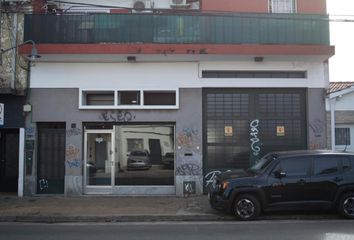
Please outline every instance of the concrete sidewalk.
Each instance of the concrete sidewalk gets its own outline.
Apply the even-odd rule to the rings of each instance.
[[[184,198],[172,197],[119,197],[115,196],[105,197],[88,196],[76,197],[50,196],[31,197],[19,198],[15,196],[0,196],[0,221],[5,222],[12,221],[27,222],[111,222],[144,221],[179,221],[232,220],[232,216],[224,215],[210,208],[208,201],[206,196],[188,197]]]
[[[47,223],[70,222],[135,222],[158,221],[232,221],[235,217],[211,209],[206,196],[180,197],[125,197],[111,196],[107,197],[87,196],[78,197],[48,196],[29,197],[19,198],[16,196],[5,195],[7,196],[0,195],[0,222],[36,222]],[[304,213],[295,215],[287,213],[272,215],[265,214],[260,217],[264,220],[273,219],[285,220],[290,219],[328,219],[339,218],[334,214],[308,214]]]

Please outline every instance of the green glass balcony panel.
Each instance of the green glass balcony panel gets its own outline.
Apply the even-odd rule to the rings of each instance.
[[[222,44],[290,44],[323,45],[329,45],[329,23],[327,15],[276,14],[234,14],[230,15],[204,14],[184,15],[150,14],[81,14],[43,15],[29,14],[25,16],[25,40],[31,39],[38,43],[154,43],[177,44],[189,43]]]

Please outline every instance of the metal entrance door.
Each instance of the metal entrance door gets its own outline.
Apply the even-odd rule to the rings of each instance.
[[[37,193],[54,194],[63,194],[64,192],[65,161],[65,123],[38,123],[38,152],[37,163],[38,161],[37,170]]]
[[[0,131],[0,192],[17,192],[18,186],[19,157],[19,132],[17,129],[9,130],[5,129]]]

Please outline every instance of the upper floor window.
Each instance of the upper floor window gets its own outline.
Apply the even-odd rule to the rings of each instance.
[[[79,108],[82,109],[179,109],[179,90],[177,89],[156,90],[152,89],[144,90],[146,89],[128,90],[92,90],[80,89],[79,94]]]
[[[214,71],[204,70],[206,71],[202,71],[202,78],[300,78],[302,79],[307,78],[307,73],[304,71]]]
[[[272,13],[295,13],[296,11],[296,0],[269,0],[269,12]]]

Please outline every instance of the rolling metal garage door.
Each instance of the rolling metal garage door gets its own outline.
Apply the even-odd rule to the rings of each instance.
[[[307,149],[306,100],[306,89],[204,89],[203,95],[204,147],[204,172],[207,173],[214,170],[221,170],[244,168],[249,167],[262,156],[270,151]]]

